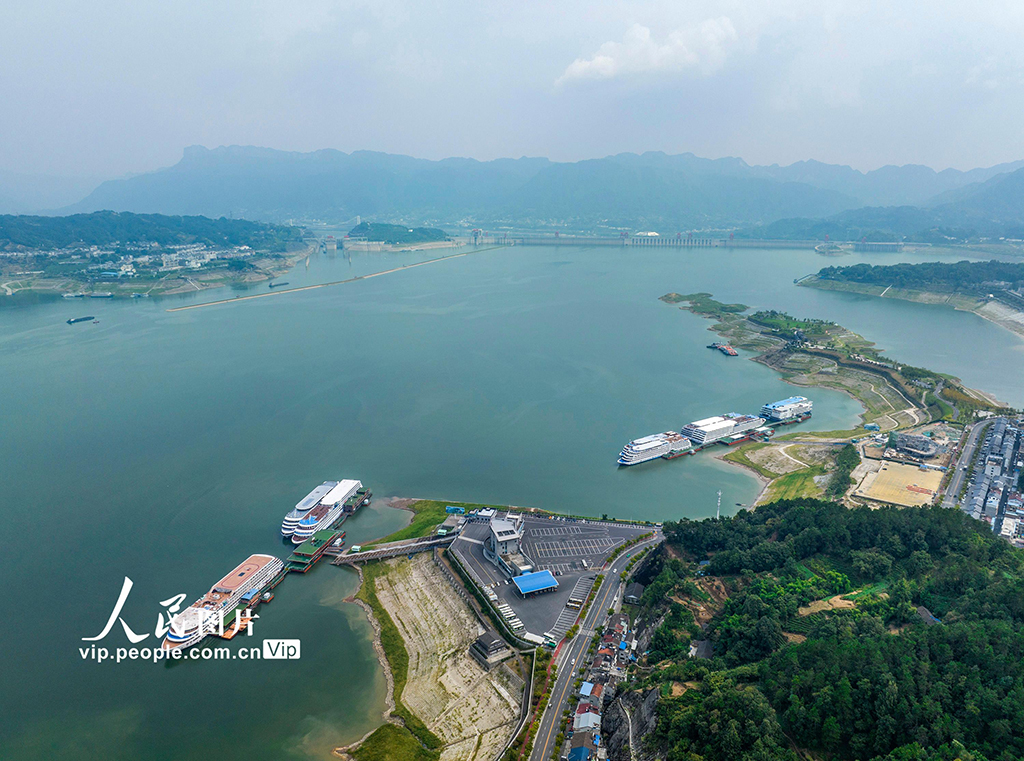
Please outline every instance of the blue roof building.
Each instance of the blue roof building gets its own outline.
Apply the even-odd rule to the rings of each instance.
[[[545,592],[552,591],[558,588],[558,582],[549,570],[527,573],[513,577],[512,581],[516,586],[520,594],[524,597]]]

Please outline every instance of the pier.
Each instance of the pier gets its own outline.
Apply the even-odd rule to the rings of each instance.
[[[331,561],[332,565],[353,565],[357,563],[391,558],[416,553],[450,545],[459,534],[450,534],[443,536],[433,535],[405,542],[394,543],[378,547],[371,550],[356,552],[333,551],[335,548],[329,548],[324,554],[335,555],[335,559]]]

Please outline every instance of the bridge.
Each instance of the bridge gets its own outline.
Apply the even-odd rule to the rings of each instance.
[[[334,548],[330,548],[324,553],[334,555],[335,559],[331,561],[332,565],[353,565],[357,563],[391,558],[420,552],[450,545],[455,540],[457,533],[444,536],[433,535],[405,542],[392,543],[369,550],[358,552],[347,552]]]

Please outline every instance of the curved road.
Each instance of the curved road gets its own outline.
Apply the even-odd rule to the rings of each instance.
[[[558,675],[551,691],[551,696],[540,723],[530,761],[547,761],[552,755],[563,712],[578,671],[583,665],[583,659],[595,630],[604,625],[608,610],[621,584],[619,577],[630,559],[623,553],[618,556],[609,567],[600,572],[606,576],[597,593],[576,637],[565,647],[558,661]],[[630,552],[631,556],[647,547],[659,544],[664,538],[660,529],[655,529],[653,537],[634,546]]]

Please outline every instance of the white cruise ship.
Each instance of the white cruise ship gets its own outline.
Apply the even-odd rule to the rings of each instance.
[[[761,409],[761,416],[773,422],[783,421],[812,414],[813,402],[802,396],[794,396],[789,398],[766,404]]]
[[[315,533],[332,525],[343,512],[346,501],[355,494],[362,486],[360,481],[347,479],[335,483],[334,487],[320,499],[319,503],[301,518],[291,534],[292,543],[298,545],[308,539]]]
[[[287,514],[282,524],[281,533],[284,538],[292,535],[300,522],[312,508],[319,504],[322,498],[329,494],[340,483],[333,481],[328,481],[318,486],[299,502],[292,511]]]
[[[623,448],[618,459],[619,464],[625,466],[634,465],[664,456],[668,454],[680,454],[690,449],[692,445],[690,441],[678,432],[670,431],[651,435],[631,441]]]
[[[682,428],[681,434],[691,440],[695,446],[704,446],[730,436],[738,435],[761,426],[765,423],[763,418],[733,413],[695,421]]]
[[[166,649],[187,648],[198,643],[210,633],[218,631],[221,620],[234,610],[237,604],[248,591],[260,589],[271,581],[285,567],[281,559],[269,555],[253,554],[228,574],[205,595],[171,620],[170,627],[161,646]]]

